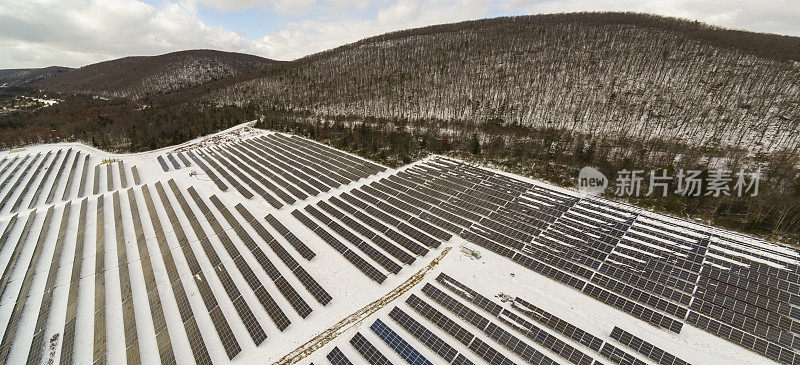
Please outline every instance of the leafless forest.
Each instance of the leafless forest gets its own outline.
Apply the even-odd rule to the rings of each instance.
[[[211,51],[188,51],[153,57],[128,57],[55,74],[39,72],[27,84],[17,71],[14,81],[28,93],[58,93],[63,101],[54,106],[0,116],[0,146],[11,147],[38,141],[80,140],[113,151],[140,151],[174,144],[248,120],[258,119],[261,127],[301,134],[389,165],[399,166],[432,153],[452,155],[567,186],[574,186],[579,168],[594,165],[612,179],[620,169],[701,169],[762,169],[761,194],[756,198],[676,196],[634,199],[629,202],[686,218],[691,218],[788,242],[798,242],[800,224],[800,38],[724,29],[686,20],[631,13],[579,13],[488,19],[388,33],[289,62],[277,62],[253,56]]]
[[[208,99],[221,104],[243,104],[255,101],[264,107],[282,110],[306,110],[321,115],[451,120],[512,124],[569,131],[602,138],[646,140],[651,139],[711,147],[741,147],[764,152],[797,147],[800,92],[800,63],[775,50],[731,47],[704,34],[715,29],[693,23],[666,18],[620,14],[583,14],[505,18],[454,24],[389,34],[305,58],[249,81],[237,83],[209,95]],[[786,47],[798,47],[799,40],[787,40]]]

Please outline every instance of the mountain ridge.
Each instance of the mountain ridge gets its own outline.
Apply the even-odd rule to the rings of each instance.
[[[800,99],[796,82],[800,77],[800,46],[800,38],[729,30],[680,19],[630,13],[577,13],[484,19],[394,32],[369,38],[254,73],[248,73],[204,87],[205,99],[209,104],[236,105],[257,104],[265,108],[283,110],[303,110],[315,115],[370,117],[416,120],[432,119],[506,123],[572,130],[582,133],[646,139],[651,130],[660,139],[718,147],[745,145],[761,152],[797,147],[799,112],[795,100]]]
[[[268,66],[280,62],[248,54],[203,49],[172,52],[154,56],[130,56],[83,66],[33,83],[31,86],[47,91],[70,93],[86,93],[109,97],[139,98],[144,96],[175,91],[217,79],[233,76],[243,72]]]

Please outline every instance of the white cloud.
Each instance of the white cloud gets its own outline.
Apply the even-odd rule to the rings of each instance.
[[[167,3],[160,10],[137,0],[82,0],[65,2],[31,1],[20,5],[0,0],[0,44],[5,45],[0,53],[0,67],[35,67],[53,64],[75,66],[130,55],[154,55],[183,49],[202,48],[214,48],[228,50],[245,50],[252,42],[227,29],[207,25],[198,19],[195,6],[190,3]],[[29,50],[36,50],[32,55]]]
[[[484,1],[444,1],[400,0],[388,7],[379,10],[374,19],[368,20],[334,22],[306,21],[288,24],[285,29],[264,37],[256,42],[257,51],[266,57],[280,59],[293,59],[372,36],[392,31],[442,23],[454,22],[484,17],[490,9]]]
[[[435,24],[480,18],[499,13],[544,13],[603,10],[647,12],[699,20],[727,27],[795,35],[800,35],[800,5],[794,0],[585,0],[383,0],[376,4],[361,0],[168,0],[157,8],[138,0],[34,0],[26,1],[0,0],[0,68],[39,67],[53,64],[75,66],[131,55],[151,55],[186,49],[208,48],[249,53],[282,60],[292,59],[386,32]],[[255,39],[247,38],[240,33],[204,22],[198,16],[198,4],[217,8],[223,13],[256,8],[278,14],[292,13],[294,18],[313,8],[306,19],[284,25],[282,29]]]

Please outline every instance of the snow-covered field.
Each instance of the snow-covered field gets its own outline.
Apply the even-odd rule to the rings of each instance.
[[[426,284],[437,287],[558,364],[568,360],[435,281],[444,272],[512,313],[523,314],[497,295],[526,301],[649,364],[655,362],[609,337],[615,325],[689,363],[769,363],[773,360],[689,324],[686,313],[704,292],[714,290],[703,278],[714,267],[714,283],[723,282],[718,273],[729,273],[770,288],[770,299],[755,299],[739,314],[750,319],[780,316],[781,326],[770,326],[769,335],[794,336],[800,331],[797,304],[798,250],[602,200],[579,199],[577,193],[499,171],[475,168],[436,156],[392,170],[300,138],[258,130],[247,123],[207,137],[148,153],[114,155],[83,145],[66,143],[30,146],[23,151],[0,153],[0,318],[5,329],[0,348],[0,360],[9,363],[157,362],[274,363],[291,353],[301,363],[328,363],[327,356],[335,346],[355,364],[365,361],[349,341],[359,332],[393,363],[405,362],[369,328],[378,318],[433,364],[446,361],[388,316],[393,307],[399,308],[475,364],[486,360],[434,324],[406,302],[413,294],[515,363],[525,362],[520,356],[422,292]],[[576,286],[552,279],[557,271],[600,287],[597,277],[614,277],[612,266],[636,274],[670,271],[653,268],[662,263],[690,275],[678,281],[689,288],[651,293],[654,301],[674,303],[680,316],[642,304],[683,325],[678,332],[643,321],[639,312],[617,308],[597,300]],[[523,318],[599,363],[619,362],[529,317]],[[267,219],[270,214],[314,254],[312,258]],[[385,279],[373,280],[344,256],[356,257]],[[302,270],[332,298],[327,302],[314,295]],[[526,257],[552,271],[532,270],[510,259]],[[610,250],[593,259],[591,244],[605,240]],[[313,230],[296,218],[296,209],[321,228]],[[791,337],[785,354],[800,346],[800,338]],[[463,245],[479,251],[479,260],[461,251]],[[479,194],[483,192],[514,199],[505,202]],[[315,337],[331,328],[340,328],[327,338]],[[442,228],[431,215],[455,224]],[[335,227],[344,227],[351,235],[338,234]],[[367,249],[357,248],[354,239],[366,243]],[[729,309],[738,312],[744,300]],[[450,248],[439,263],[433,260]],[[586,278],[567,268],[579,268]],[[370,227],[357,232],[355,225]]]

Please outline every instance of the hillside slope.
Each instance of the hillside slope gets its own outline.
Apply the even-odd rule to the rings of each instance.
[[[800,139],[800,63],[799,38],[728,30],[688,21],[641,14],[587,13],[498,18],[414,29],[371,38],[269,69],[252,79],[228,84],[207,96],[209,103],[241,105],[253,102],[270,109],[310,111],[319,115],[347,115],[396,119],[440,119],[515,124],[570,131],[602,138],[650,140],[726,148],[730,145],[763,152],[796,147]]]
[[[136,98],[148,95],[171,92],[217,79],[233,76],[243,72],[261,68],[274,64],[275,61],[256,56],[237,53],[208,50],[189,50],[154,56],[144,56],[128,57],[89,65],[42,80],[36,84],[41,89],[60,92],[71,92],[88,93],[105,96]]]
[[[71,68],[56,66],[50,66],[50,67],[26,69],[6,69],[0,70],[0,87],[24,87],[43,80],[47,78],[61,74],[72,70]]]

